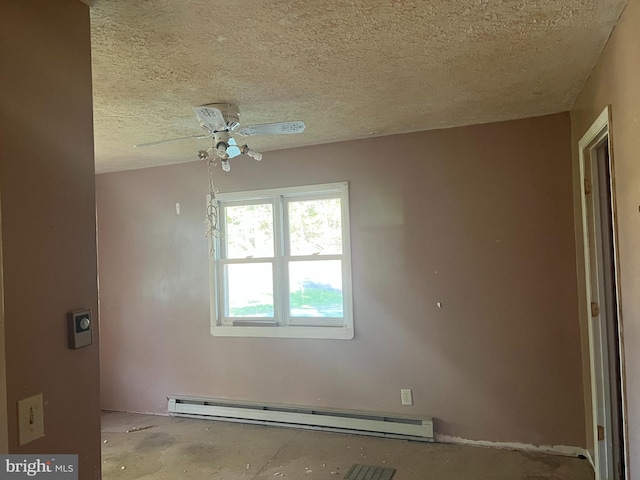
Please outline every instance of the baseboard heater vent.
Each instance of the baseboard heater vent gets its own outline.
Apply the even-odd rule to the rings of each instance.
[[[168,401],[168,411],[171,416],[175,416],[215,420],[323,430],[407,439],[429,442],[433,442],[433,418],[418,418],[393,414],[382,414],[366,412],[345,411],[273,404],[257,404],[246,402],[179,396],[169,396]]]

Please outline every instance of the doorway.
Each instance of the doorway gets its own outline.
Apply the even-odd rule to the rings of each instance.
[[[610,121],[610,111],[607,107],[579,143],[583,232],[584,249],[586,298],[587,302],[593,424],[593,461],[597,480],[623,480],[627,479],[626,462],[626,424],[622,322],[620,306],[616,227],[615,186],[609,127]]]

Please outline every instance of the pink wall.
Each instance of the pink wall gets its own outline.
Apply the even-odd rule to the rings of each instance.
[[[91,308],[97,320],[97,291],[95,213],[95,179],[93,149],[89,7],[78,0],[30,0],[9,0],[0,2],[0,148],[0,192],[1,198],[5,352],[8,423],[8,445],[10,453],[77,453],[80,457],[79,479],[100,478],[99,357],[97,335],[95,345],[76,351],[67,349],[66,313],[73,310]],[[16,402],[39,392],[43,392],[45,437],[18,447]]]
[[[348,180],[350,187],[355,338],[350,341],[241,338],[213,338],[209,333],[207,249],[203,233],[208,170],[203,162],[97,175],[102,361],[102,407],[107,409],[165,413],[167,394],[178,394],[435,416],[437,433],[482,440],[585,446],[576,283],[571,178],[570,126],[568,113],[538,118],[271,152],[259,163],[245,157],[235,160],[230,174],[215,171],[220,192]],[[401,407],[399,390],[413,388],[415,406]],[[176,215],[175,202],[181,204],[181,215]]]
[[[628,414],[630,465],[630,479],[640,478],[640,295],[640,252],[637,247],[640,240],[640,215],[638,211],[640,176],[640,122],[639,118],[640,102],[640,0],[630,0],[608,43],[571,111],[573,156],[574,160],[574,195],[576,199],[576,219],[580,221],[579,210],[580,186],[578,164],[578,142],[606,105],[610,104],[612,111],[612,129],[611,134],[615,175],[621,284],[622,316],[626,370],[625,386]],[[583,337],[586,342],[586,307],[582,312]],[[588,411],[588,438],[592,439],[590,411]],[[585,378],[589,378],[589,363],[585,357]],[[579,275],[582,283],[584,274],[584,266],[579,263]],[[584,392],[589,396],[589,384]],[[577,258],[583,258],[581,250]]]

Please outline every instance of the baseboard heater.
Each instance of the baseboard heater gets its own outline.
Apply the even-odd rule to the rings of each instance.
[[[273,404],[261,404],[246,402],[183,396],[169,396],[168,401],[168,411],[171,416],[175,416],[235,422],[309,429],[315,429],[347,433],[407,439],[428,442],[433,442],[433,418],[418,418],[401,415],[337,410]]]

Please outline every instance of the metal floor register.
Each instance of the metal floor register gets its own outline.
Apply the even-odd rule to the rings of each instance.
[[[395,468],[386,468],[374,466],[358,464],[354,464],[345,477],[345,480],[390,480],[395,472]]]

